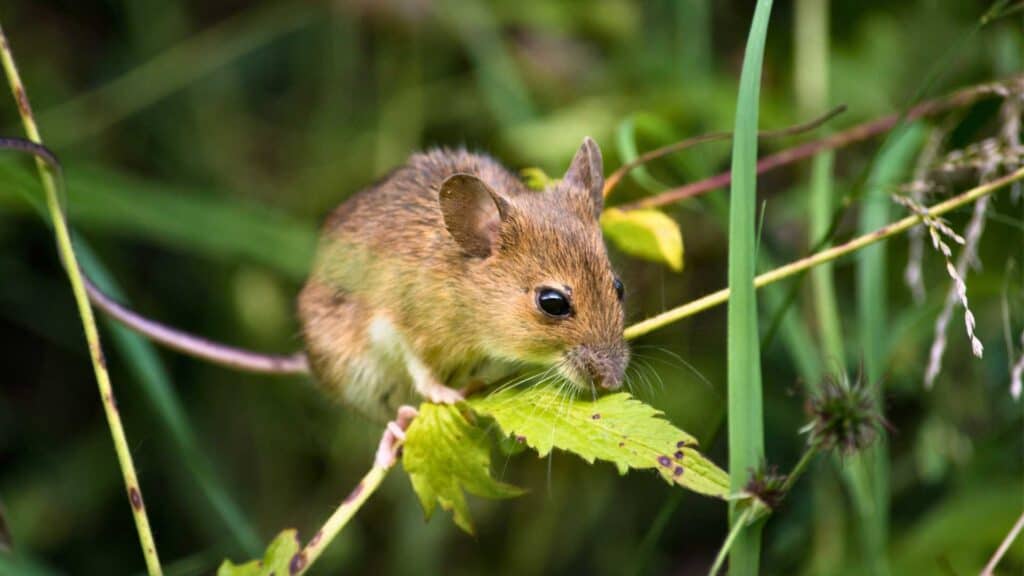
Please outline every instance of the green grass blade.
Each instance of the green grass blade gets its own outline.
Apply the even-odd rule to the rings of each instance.
[[[733,145],[729,241],[728,281],[731,292],[728,308],[728,407],[729,463],[732,490],[737,493],[746,483],[750,470],[761,465],[764,458],[764,444],[759,339],[756,296],[753,281],[755,273],[755,238],[757,135],[761,72],[765,42],[772,4],[772,0],[758,0],[747,43],[740,81]],[[730,574],[758,574],[760,550],[760,526],[754,525],[738,536],[730,552]],[[738,518],[736,506],[730,508],[731,523]]]
[[[304,279],[315,247],[316,231],[312,222],[302,222],[255,204],[181,188],[129,178],[116,172],[77,165],[65,168],[69,198],[68,215],[78,229],[114,233],[148,239],[162,245],[235,263],[240,260],[265,266],[296,280]],[[26,206],[15,196],[38,196],[38,187],[26,165],[12,158],[0,158],[0,209],[20,210]]]
[[[883,407],[881,383],[885,372],[888,343],[887,318],[888,311],[886,245],[881,243],[864,248],[857,256],[857,293],[858,327],[864,366],[864,376],[869,383],[880,412]],[[888,538],[888,510],[889,492],[888,449],[883,438],[870,449],[852,458],[849,464],[851,471],[847,476],[858,513],[867,570],[876,575],[888,573],[885,549]],[[911,125],[888,140],[869,176],[859,221],[859,230],[863,232],[877,229],[890,221],[891,194],[895,186],[905,179],[923,139],[923,131],[919,125]]]
[[[156,103],[162,99],[234,63],[273,41],[308,24],[318,12],[310,3],[290,2],[285,4],[270,4],[250,10],[188,38],[96,89],[39,114],[39,122],[48,135],[48,144],[58,149],[95,136],[120,121]]]

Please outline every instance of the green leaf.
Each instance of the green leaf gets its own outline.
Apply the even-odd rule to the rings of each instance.
[[[438,502],[444,510],[452,511],[455,523],[469,534],[474,532],[464,491],[484,498],[508,498],[521,495],[523,491],[517,487],[495,480],[490,473],[490,442],[486,432],[467,421],[458,407],[425,403],[419,408],[419,414],[407,430],[402,461],[427,518],[431,517]]]
[[[675,271],[681,271],[683,267],[684,246],[681,232],[677,223],[661,211],[650,209],[624,211],[612,208],[605,210],[601,218],[601,223],[604,234],[622,250],[629,254],[649,260],[666,264]]]
[[[253,560],[241,565],[237,565],[225,559],[216,572],[218,576],[260,576],[283,575],[293,573],[290,569],[290,565],[300,551],[300,543],[295,529],[288,529],[279,533],[277,537],[269,544],[263,558],[259,560]]]
[[[589,463],[599,460],[610,461],[623,474],[630,469],[655,469],[666,480],[702,494],[723,498],[729,493],[728,475],[697,451],[695,439],[663,418],[661,412],[625,393],[612,394],[593,400],[573,399],[554,385],[538,385],[532,387],[501,390],[484,397],[469,400],[469,404],[476,412],[492,417],[504,432],[523,440],[543,458],[555,447],[577,454]]]
[[[736,108],[731,174],[728,256],[728,281],[730,292],[727,313],[727,377],[729,461],[732,490],[739,491],[746,484],[750,470],[759,468],[764,460],[764,424],[760,340],[754,279],[756,272],[755,218],[757,201],[757,149],[761,77],[765,44],[773,0],[758,0],[749,31],[741,73]],[[734,576],[758,574],[761,544],[761,524],[741,529],[732,546],[729,556],[729,573]],[[730,526],[734,526],[742,512],[734,503],[730,507]]]
[[[657,132],[660,139],[667,141],[673,141],[671,133],[665,126],[662,120],[651,115],[639,114],[634,114],[620,123],[616,131],[616,139],[620,156],[623,163],[633,162],[639,155],[636,141],[637,123],[641,124],[650,131]],[[641,164],[633,168],[628,175],[648,192],[658,192],[669,188],[652,176],[645,165]]]
[[[540,191],[557,182],[557,179],[552,178],[542,169],[538,167],[528,167],[520,170],[520,174],[526,187],[531,190]]]

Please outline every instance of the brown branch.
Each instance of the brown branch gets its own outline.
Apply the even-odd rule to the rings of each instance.
[[[662,157],[672,154],[703,143],[726,140],[731,138],[732,132],[717,132],[698,136],[658,148],[645,153],[619,167],[607,179],[602,193],[606,199],[613,190],[629,172],[641,165]],[[846,105],[841,105],[834,108],[823,115],[808,122],[781,129],[759,132],[759,139],[767,139],[794,135],[815,129],[847,110]]]
[[[873,137],[892,129],[902,121],[909,121],[969,105],[992,94],[1004,96],[1012,90],[1024,90],[1024,74],[998,82],[974,86],[960,90],[948,95],[920,103],[903,113],[894,113],[853,127],[821,139],[805,143],[762,158],[757,165],[757,175],[829,150],[841,148]],[[724,172],[715,176],[676,188],[636,201],[617,206],[621,211],[655,207],[670,204],[727,186],[731,181],[731,172]]]

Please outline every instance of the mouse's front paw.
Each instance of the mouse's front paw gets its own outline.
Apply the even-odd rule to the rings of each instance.
[[[464,396],[459,391],[437,383],[435,383],[423,389],[423,396],[430,402],[438,404],[455,404],[464,400]]]

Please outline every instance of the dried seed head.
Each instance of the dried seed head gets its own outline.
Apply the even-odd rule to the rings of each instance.
[[[750,470],[750,477],[744,489],[745,494],[760,501],[764,506],[771,510],[775,510],[785,495],[783,488],[785,484],[786,476],[779,473],[776,466],[766,466],[762,464],[759,468]]]

